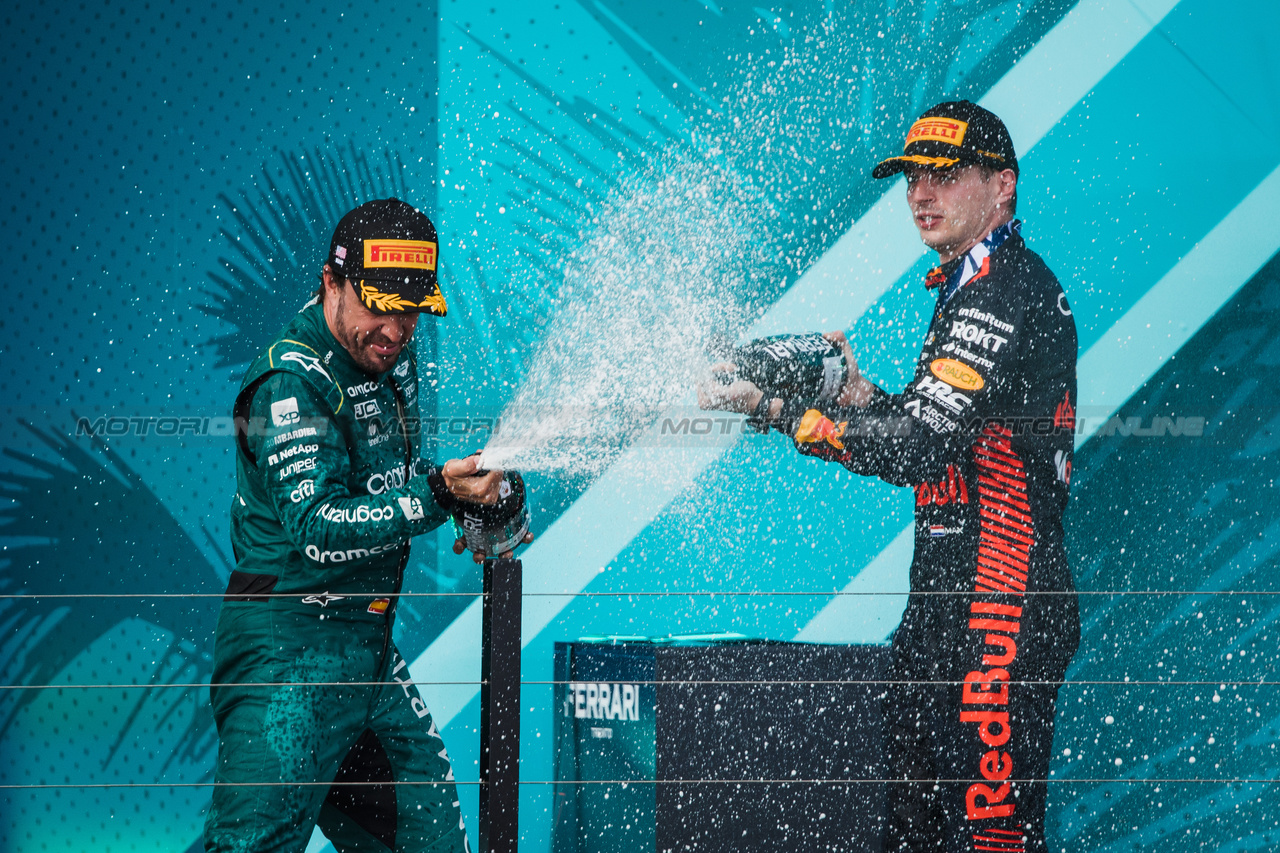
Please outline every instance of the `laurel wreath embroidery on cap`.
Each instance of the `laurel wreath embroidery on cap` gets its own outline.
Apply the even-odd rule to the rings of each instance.
[[[418,307],[417,303],[400,297],[398,293],[391,294],[383,293],[361,282],[361,299],[372,308],[386,312],[400,311]]]

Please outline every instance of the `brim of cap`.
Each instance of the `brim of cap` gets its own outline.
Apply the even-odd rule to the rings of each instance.
[[[883,160],[873,168],[872,175],[874,179],[883,179],[899,173],[911,164],[941,171],[950,169],[965,162],[962,158],[948,157],[933,157],[921,155],[901,155]]]
[[[447,304],[434,278],[427,280],[415,280],[411,277],[407,282],[402,278],[388,280],[363,278],[352,281],[352,285],[364,305],[375,314],[384,315],[426,313],[443,317],[447,312]]]

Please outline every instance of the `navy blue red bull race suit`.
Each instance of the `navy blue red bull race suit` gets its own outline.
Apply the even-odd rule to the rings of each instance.
[[[998,228],[968,253],[931,272],[926,284],[939,288],[937,304],[912,381],[900,395],[876,389],[865,408],[786,401],[782,418],[800,451],[915,490],[915,546],[908,605],[892,640],[892,665],[884,700],[888,755],[891,783],[887,851],[1044,851],[1045,782],[1049,768],[1057,688],[1080,641],[1077,602],[1063,544],[1062,518],[1068,499],[1073,445],[1077,342],[1074,323],[1064,292],[1040,257],[1026,248],[1015,220]]]

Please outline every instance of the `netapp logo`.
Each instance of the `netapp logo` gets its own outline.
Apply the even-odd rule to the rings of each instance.
[[[640,685],[596,682],[569,682],[564,705],[564,715],[582,719],[639,720]]]
[[[283,450],[273,454],[269,455],[267,463],[269,467],[273,467],[281,461],[285,461],[294,456],[303,453],[314,453],[318,451],[318,444],[301,444],[288,447]]]

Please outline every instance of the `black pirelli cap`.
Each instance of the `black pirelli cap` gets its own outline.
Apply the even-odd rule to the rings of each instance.
[[[331,242],[328,263],[334,273],[349,280],[356,293],[369,310],[378,314],[428,313],[438,316],[446,315],[447,306],[437,282],[438,244],[436,229],[427,216],[399,199],[390,198],[367,202],[347,213],[336,226]]]
[[[912,125],[908,132],[902,154],[882,161],[873,168],[873,177],[878,179],[893,176],[910,164],[941,170],[963,165],[984,165],[998,170],[1011,169],[1017,174],[1019,168],[1011,137],[1004,123],[993,113],[969,100],[943,102],[924,112]]]

